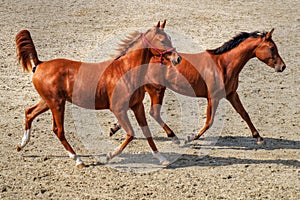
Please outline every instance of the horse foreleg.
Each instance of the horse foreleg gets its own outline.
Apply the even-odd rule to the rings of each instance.
[[[161,107],[163,103],[163,99],[165,90],[167,88],[160,86],[156,87],[152,87],[148,85],[147,84],[146,90],[148,93],[150,97],[151,101],[151,105],[149,113],[164,130],[166,133],[168,137],[172,138],[172,142],[176,144],[180,144],[180,142],[178,138],[174,133],[172,129],[165,123],[161,117]]]
[[[53,131],[56,135],[68,153],[70,158],[71,158],[76,161],[76,166],[79,168],[81,168],[85,166],[84,164],[76,153],[70,145],[65,137],[64,126],[64,114],[65,108],[65,104],[64,100],[61,104],[55,105],[51,105],[51,109],[53,117]]]
[[[19,151],[23,148],[29,143],[30,139],[31,129],[32,121],[39,115],[49,110],[49,108],[45,101],[42,98],[38,103],[31,107],[26,109],[25,112],[25,128],[24,135],[23,135],[21,143],[20,142],[17,146],[17,151]]]
[[[106,158],[107,160],[107,162],[114,158],[115,157],[122,153],[122,152],[131,141],[133,140],[134,136],[134,132],[129,120],[126,110],[125,112],[124,110],[120,112],[114,112],[115,115],[118,120],[118,124],[119,122],[121,127],[122,126],[126,133],[126,137],[125,139],[120,146],[115,149],[114,152],[110,152],[108,153]]]
[[[169,164],[169,162],[165,157],[161,155],[156,146],[153,140],[153,138],[147,123],[145,115],[144,106],[142,102],[133,107],[132,109],[134,113],[138,123],[141,128],[144,135],[147,139],[149,145],[152,151],[154,157],[159,160],[160,164],[165,166]]]
[[[188,136],[186,140],[186,143],[192,141],[192,140],[196,140],[198,139],[212,126],[214,119],[217,107],[218,107],[219,101],[218,99],[208,98],[208,103],[206,111],[206,121],[204,125],[201,129],[198,134],[194,135],[194,137]]]
[[[264,144],[263,138],[261,137],[256,129],[253,124],[248,114],[244,108],[240,100],[239,96],[237,92],[233,92],[235,93],[232,93],[226,97],[227,99],[231,104],[234,108],[246,122],[252,133],[253,137],[257,139],[257,144],[261,145]]]

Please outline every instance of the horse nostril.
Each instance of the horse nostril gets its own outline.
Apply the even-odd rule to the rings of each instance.
[[[177,60],[177,64],[179,64],[181,62],[182,58],[181,56],[178,56]]]
[[[283,71],[286,69],[286,65],[285,64],[282,68],[282,72]]]

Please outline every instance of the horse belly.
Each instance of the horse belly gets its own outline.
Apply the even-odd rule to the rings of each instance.
[[[75,104],[81,107],[89,109],[106,109],[110,107],[108,102],[106,85],[100,83],[106,82],[103,79],[103,74],[108,64],[106,63],[99,64],[89,63],[82,63],[80,67],[77,72],[73,74],[73,78],[71,78],[69,90],[69,96],[71,97],[70,101]]]
[[[97,92],[97,87],[89,87],[89,85],[85,86],[78,87],[78,86],[73,88],[72,97],[69,101],[78,106],[81,107],[89,109],[99,110],[100,109],[105,109],[109,108],[108,100],[107,95],[105,92],[101,92],[99,95]]]

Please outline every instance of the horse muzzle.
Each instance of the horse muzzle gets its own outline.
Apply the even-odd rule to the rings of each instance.
[[[181,62],[182,61],[182,57],[181,56],[177,54],[177,56],[175,58],[171,59],[171,61],[173,65],[174,66],[175,66]]]
[[[282,72],[286,69],[286,65],[280,66],[276,65],[278,66],[275,66],[275,71],[278,72]]]

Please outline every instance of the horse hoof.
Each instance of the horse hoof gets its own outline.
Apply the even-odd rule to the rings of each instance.
[[[110,135],[110,137],[114,135],[115,133],[112,127],[110,130],[109,137]]]
[[[187,144],[191,142],[192,140],[191,136],[187,136],[187,137],[184,142],[184,144]]]
[[[16,149],[18,152],[21,151],[22,148],[18,145],[17,145]]]
[[[165,160],[160,163],[162,166],[167,166],[171,163],[167,160]]]
[[[262,141],[257,141],[257,144],[260,146],[262,146],[266,144],[264,140],[260,140]]]
[[[114,135],[117,131],[121,129],[121,126],[115,123],[113,128],[110,128],[110,137]]]
[[[172,138],[172,142],[177,145],[181,144],[180,143],[180,141],[179,138],[177,136],[175,136]]]
[[[77,164],[76,167],[80,169],[84,168],[85,166],[85,164],[83,163],[79,163],[81,164]]]
[[[107,164],[112,158],[112,153],[110,151],[108,154],[107,152],[106,159]]]

